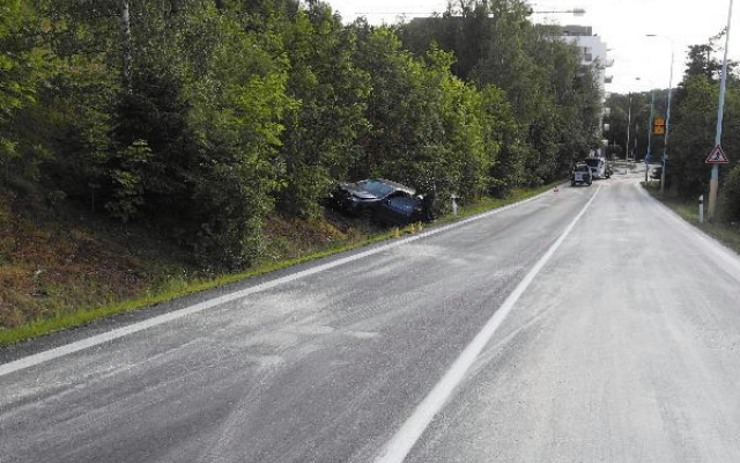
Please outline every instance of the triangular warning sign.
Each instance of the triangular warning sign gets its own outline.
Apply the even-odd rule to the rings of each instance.
[[[712,164],[725,164],[729,163],[727,156],[719,144],[712,149],[712,150],[706,158],[705,163]]]

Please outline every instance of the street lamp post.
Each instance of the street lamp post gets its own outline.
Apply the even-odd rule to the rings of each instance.
[[[663,194],[665,190],[665,182],[668,157],[668,145],[670,125],[671,107],[672,86],[674,62],[674,54],[675,50],[674,41],[670,38],[665,36],[653,34],[647,34],[646,37],[656,37],[665,39],[669,41],[671,45],[671,56],[669,80],[669,86],[667,98],[667,106],[665,126],[664,145],[662,160],[661,185],[661,194]]]
[[[718,107],[718,111],[715,142],[715,146],[720,146],[721,144],[725,97],[728,61],[727,61],[729,45],[731,20],[732,16],[733,0],[730,0],[726,32],[726,40],[722,70]],[[719,164],[714,164],[712,168],[710,183],[709,203],[708,208],[708,217],[711,222],[715,217],[719,179]]]
[[[625,162],[629,162],[629,150],[630,134],[631,124],[632,102],[632,94],[630,91],[629,95],[628,114],[627,133],[627,137],[625,147]]]
[[[655,105],[655,97],[654,86],[653,82],[648,79],[651,85],[650,96],[651,101],[650,106],[650,116],[648,124],[648,135],[646,153],[644,161],[645,163],[645,182],[648,182],[649,163],[652,158],[651,147],[652,142],[651,137],[653,130],[654,109]],[[642,80],[642,77],[637,77],[636,80]]]
[[[645,160],[645,170],[646,168],[645,177],[645,181],[648,182],[648,170],[649,164],[652,158],[651,149],[651,137],[653,130],[654,106],[655,98],[654,89],[651,88],[650,95],[651,93],[650,117],[648,125],[648,139]]]

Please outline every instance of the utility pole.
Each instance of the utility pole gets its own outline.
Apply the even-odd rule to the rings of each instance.
[[[670,64],[669,85],[667,99],[667,111],[665,124],[664,145],[662,158],[661,189],[661,194],[663,194],[665,190],[665,185],[668,155],[668,143],[670,128],[671,106],[672,86],[675,50],[675,43],[670,37],[654,34],[646,34],[646,37],[657,37],[665,39],[669,41],[671,45],[671,57]]]
[[[666,173],[668,160],[668,145],[670,126],[671,109],[672,87],[674,60],[674,48],[672,40],[671,42],[671,60],[669,80],[669,86],[667,100],[667,109],[664,139],[664,145],[662,159],[661,184],[660,186],[661,190],[661,194],[664,194],[665,190]]]
[[[733,4],[733,0],[730,0],[726,33],[726,40],[722,70],[718,108],[717,124],[716,128],[715,145],[717,147],[721,146],[721,142],[723,125],[723,118],[726,88],[728,60],[728,54],[732,13]],[[716,208],[719,180],[719,164],[714,164],[712,168],[710,183],[709,203],[708,208],[708,217],[710,221],[714,221],[716,212]]]
[[[634,138],[633,151],[632,149],[633,156],[633,158],[636,162],[636,155],[638,147],[639,133],[639,122],[636,121]]]
[[[654,108],[654,102],[655,98],[654,89],[651,89],[651,96],[650,117],[648,127],[648,137],[646,153],[645,160],[645,180],[646,184],[649,181],[648,174],[650,162],[652,158],[651,149],[651,137],[653,130]]]
[[[625,146],[625,162],[627,162],[629,157],[629,148],[630,136],[631,118],[632,98],[632,94],[630,91],[629,96],[628,112],[627,133],[627,138]]]

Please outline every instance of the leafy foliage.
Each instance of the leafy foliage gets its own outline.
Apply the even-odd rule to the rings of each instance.
[[[298,12],[292,23],[283,33],[284,48],[290,60],[289,78],[286,92],[299,103],[286,114],[280,159],[284,170],[285,184],[279,195],[281,209],[285,214],[302,217],[313,217],[319,214],[319,199],[325,195],[336,180],[346,178],[353,163],[352,156],[359,132],[366,129],[367,121],[365,117],[366,99],[369,91],[367,74],[356,67],[352,59],[357,46],[354,30],[344,28],[339,17],[333,15],[329,5],[319,2],[311,2],[307,10]]]
[[[714,47],[710,44],[690,47],[689,62],[683,79],[676,94],[675,103],[675,123],[671,123],[670,159],[667,174],[671,177],[672,186],[678,194],[684,197],[695,197],[708,191],[710,175],[710,169],[704,161],[715,142],[717,118],[717,109],[721,63],[712,54]],[[740,132],[737,127],[740,116],[740,83],[731,71],[735,64],[730,62],[724,111],[724,123],[722,141],[723,148],[729,153],[737,153],[740,148]]]
[[[669,154],[666,171],[667,188],[682,198],[695,200],[699,195],[707,195],[709,188],[711,167],[705,163],[706,157],[716,142],[719,92],[722,65],[714,42],[724,36],[722,32],[705,44],[689,46],[688,59],[683,78],[677,88],[673,90],[672,112],[669,130],[668,145],[664,146],[665,138],[653,136],[651,150],[655,161],[664,149]],[[728,62],[727,84],[723,114],[721,145],[732,161],[736,161],[736,155],[740,149],[740,82],[735,72],[736,63]],[[606,104],[613,109],[607,121],[610,125],[610,140],[619,143],[626,138],[628,111],[631,106],[633,124],[649,128],[643,108],[649,108],[650,93],[628,95],[613,95]],[[740,185],[737,165],[722,168],[720,177],[719,220],[736,222],[740,216],[737,206],[740,202]],[[655,99],[655,116],[665,116],[667,112],[667,90],[658,92]],[[617,153],[624,153],[622,145]]]
[[[264,254],[263,226],[273,214],[311,219],[321,213],[320,200],[335,182],[371,176],[386,176],[442,197],[456,193],[466,200],[490,194],[504,196],[518,186],[545,182],[560,177],[573,159],[592,147],[600,108],[592,70],[581,66],[576,49],[555,39],[557,32],[530,24],[527,5],[522,1],[460,2],[460,16],[451,10],[427,23],[432,26],[372,27],[362,20],[345,26],[328,4],[317,0],[150,0],[3,0],[0,7],[0,159],[7,180],[25,184],[49,199],[69,198],[119,222],[140,222],[189,250],[203,266],[242,268]]]
[[[407,47],[419,55],[434,42],[459,58],[451,68],[457,76],[472,83],[481,91],[488,85],[503,90],[514,114],[517,133],[507,135],[507,142],[503,148],[508,164],[515,168],[507,180],[509,168],[497,170],[492,179],[492,191],[503,195],[520,182],[535,184],[552,181],[567,172],[574,159],[581,158],[598,145],[599,121],[601,114],[600,92],[594,80],[594,68],[583,67],[576,47],[560,40],[558,28],[534,25],[527,19],[531,11],[525,1],[495,0],[487,2],[461,1],[457,10],[451,6],[442,17],[415,20],[401,27],[400,33]]]
[[[740,221],[740,165],[733,168],[728,174],[723,185],[721,203],[721,212],[720,217],[724,220],[730,222],[736,222]]]
[[[22,111],[35,103],[39,83],[44,77],[46,70],[44,49],[39,46],[40,30],[36,13],[27,3],[20,0],[1,0],[0,5],[0,170],[0,179],[17,184],[25,180],[35,181],[38,177],[38,166],[46,157],[46,151],[36,145],[33,140],[28,140],[25,133],[13,123],[13,119],[27,117]]]

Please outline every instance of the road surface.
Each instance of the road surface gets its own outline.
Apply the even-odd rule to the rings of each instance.
[[[65,333],[19,347],[0,349],[0,462],[411,462],[740,461],[740,259],[679,220],[641,190],[639,173],[595,182],[592,187],[564,187],[527,202],[453,226],[430,229],[420,234],[292,269],[205,296],[198,296],[105,324]]]

